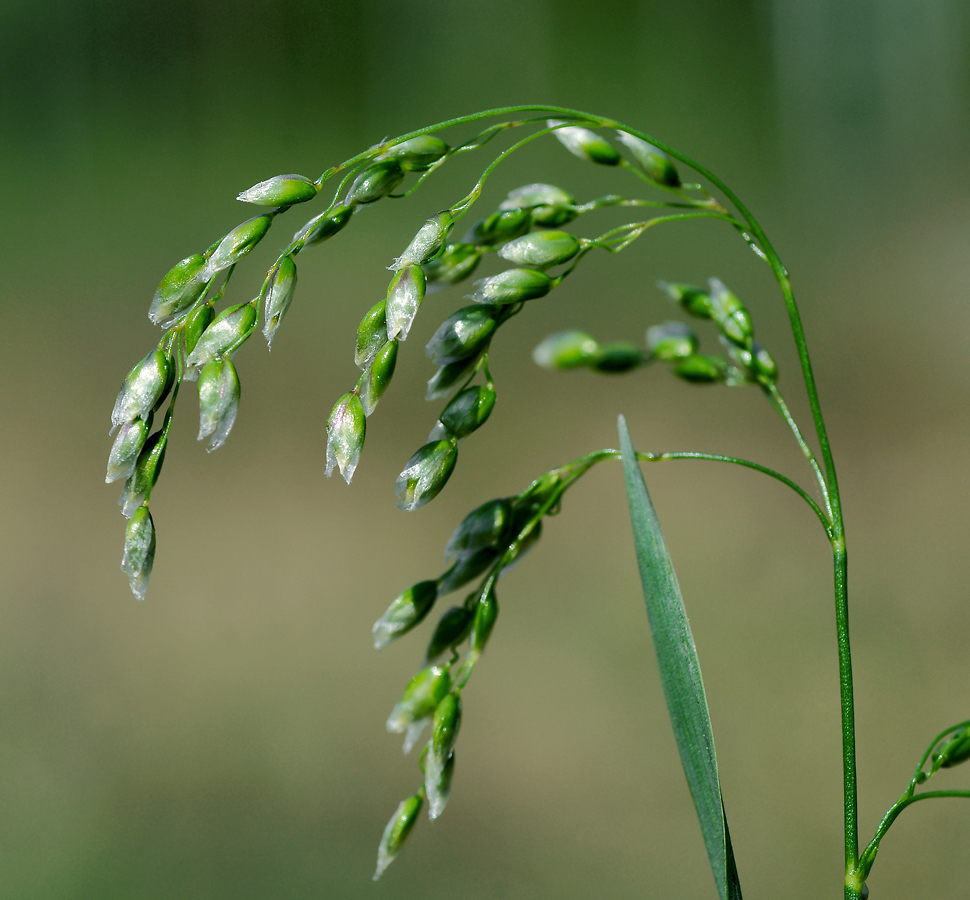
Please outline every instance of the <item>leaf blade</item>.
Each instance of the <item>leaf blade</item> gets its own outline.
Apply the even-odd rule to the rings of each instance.
[[[619,416],[621,455],[639,569],[661,680],[683,767],[694,802],[720,900],[741,900],[741,892],[720,789],[711,723],[696,650],[676,575],[636,457],[624,416]]]

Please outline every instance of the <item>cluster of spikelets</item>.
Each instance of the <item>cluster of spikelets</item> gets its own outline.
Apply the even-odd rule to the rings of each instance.
[[[440,617],[432,633],[422,667],[410,681],[387,721],[388,731],[405,734],[404,753],[409,753],[430,723],[432,733],[418,762],[424,778],[418,791],[400,804],[387,826],[379,847],[376,880],[400,851],[426,800],[431,821],[442,814],[448,801],[455,764],[454,748],[462,716],[461,693],[490,637],[498,615],[496,580],[533,547],[540,537],[543,517],[557,511],[563,493],[575,477],[575,472],[567,467],[545,474],[519,496],[488,501],[466,516],[448,542],[444,555],[451,564],[437,579],[418,582],[395,599],[373,628],[375,647],[381,648],[414,628],[426,618],[437,600],[481,579],[460,605],[451,606]],[[464,658],[458,649],[466,644]]]
[[[216,314],[215,307],[224,293],[236,265],[264,238],[276,216],[317,196],[325,177],[315,183],[300,175],[277,176],[240,193],[238,200],[274,208],[239,225],[205,251],[181,260],[161,281],[149,311],[150,320],[166,331],[154,350],[129,372],[116,401],[111,423],[121,429],[110,451],[106,481],[126,479],[120,503],[129,522],[122,565],[136,596],[143,600],[155,553],[155,528],[149,509],[150,495],[160,473],[179,387],[183,380],[198,380],[200,412],[199,440],[209,439],[210,451],[222,446],[235,422],[241,387],[232,357],[256,329],[262,307],[264,336],[270,346],[293,297],[297,279],[295,256],[306,247],[323,242],[343,229],[359,207],[383,198],[403,180],[407,171],[424,171],[449,150],[440,140],[426,136],[371,154],[376,158],[358,172],[346,195],[300,229],[267,273],[258,296],[248,302],[230,306]],[[160,429],[151,434],[152,419],[167,399],[169,404]]]
[[[600,165],[625,167],[646,182],[677,197],[669,203],[610,195],[581,204],[559,187],[541,183],[516,188],[489,215],[475,222],[459,242],[451,239],[456,224],[476,200],[490,168],[465,199],[429,218],[390,268],[393,273],[385,296],[365,314],[358,328],[354,362],[362,370],[356,385],[338,400],[328,420],[327,475],[337,468],[349,484],[357,467],[369,418],[392,380],[400,343],[406,340],[426,293],[467,281],[490,252],[513,266],[475,282],[468,304],[444,320],[425,348],[437,370],[428,383],[427,400],[448,398],[423,445],[409,459],[395,483],[399,508],[413,511],[440,493],[456,465],[459,443],[487,422],[497,399],[487,355],[498,329],[532,301],[550,294],[595,248],[618,253],[657,222],[703,215],[735,222],[699,185],[683,185],[672,162],[651,144],[623,132],[617,134],[630,159],[597,133],[579,125],[552,120],[530,139],[552,132],[575,156]],[[143,600],[155,553],[155,530],[148,504],[162,464],[181,382],[198,380],[200,437],[213,451],[224,443],[236,419],[241,387],[232,356],[255,331],[262,310],[264,336],[270,346],[292,300],[297,280],[295,258],[302,250],[336,236],[362,207],[394,194],[410,172],[423,179],[454,154],[475,149],[513,122],[493,127],[456,148],[429,134],[378,146],[312,181],[296,174],[269,179],[240,194],[237,199],[272,209],[241,224],[205,251],[182,260],[162,279],[148,314],[165,331],[159,343],[127,376],[112,411],[112,423],[119,431],[110,452],[106,481],[125,479],[120,504],[128,522],[122,567],[136,596]],[[438,599],[482,579],[462,604],[447,609],[434,629],[422,668],[412,679],[388,720],[389,730],[406,733],[406,753],[429,723],[433,732],[419,763],[424,774],[421,790],[401,803],[387,827],[379,851],[377,878],[400,850],[426,800],[433,820],[448,803],[461,713],[461,692],[485,646],[497,618],[496,581],[539,540],[542,517],[557,511],[565,490],[587,470],[591,457],[549,472],[516,497],[490,501],[467,515],[445,549],[451,565],[439,578],[416,584],[397,598],[374,626],[375,646],[382,647],[421,623]],[[750,316],[738,298],[714,278],[706,288],[660,282],[661,289],[689,315],[714,322],[726,352],[722,355],[699,354],[696,334],[680,321],[649,327],[644,348],[625,341],[601,343],[582,331],[552,334],[535,349],[534,360],[546,368],[625,372],[655,362],[670,363],[675,375],[693,383],[758,384],[772,395],[778,371],[770,355],[754,341]],[[265,236],[276,216],[317,196],[327,178],[345,173],[330,206],[299,229],[270,268],[255,299],[215,312],[236,266]],[[592,240],[561,229],[590,211],[613,207],[664,207],[678,212],[617,227]],[[160,428],[152,432],[153,420],[167,403]]]

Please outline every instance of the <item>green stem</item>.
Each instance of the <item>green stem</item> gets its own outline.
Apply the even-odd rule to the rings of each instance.
[[[432,132],[474,123],[489,118],[525,112],[554,112],[594,124],[594,120],[583,113],[578,113],[557,107],[538,105],[521,105],[517,106],[495,108],[447,120],[409,132],[370,148],[327,170],[321,176],[316,183],[321,184],[337,173],[366,160],[379,155],[389,147]],[[466,149],[463,144],[456,149]]]
[[[954,797],[970,799],[970,790],[947,790],[926,792],[914,795],[908,790],[886,813],[880,823],[873,838],[862,853],[859,864],[862,879],[866,877],[871,869],[878,851],[879,845],[882,839],[900,813],[909,806],[921,800]]]
[[[845,850],[847,880],[858,866],[858,800],[854,700],[851,651],[849,632],[847,578],[847,555],[840,508],[837,504],[837,495],[832,496],[833,517],[832,536],[834,578],[842,728]],[[854,899],[847,882],[846,891],[847,900]]]
[[[637,459],[652,462],[674,459],[702,459],[729,463],[752,469],[773,478],[795,491],[810,507],[816,515],[826,531],[826,535],[831,538],[831,525],[825,513],[807,491],[795,482],[773,469],[745,459],[723,455],[688,452],[667,453],[657,454],[637,452]]]
[[[649,462],[661,462],[671,460],[705,460],[732,464],[760,472],[778,481],[791,489],[810,506],[829,535],[831,527],[824,512],[806,490],[784,475],[768,467],[752,461],[727,455],[687,451],[661,453],[637,452],[637,460]],[[593,452],[562,467],[558,471],[570,473],[570,480],[564,485],[563,492],[567,489],[593,466],[606,460],[620,460],[621,456],[618,450],[608,448]]]
[[[830,517],[832,512],[827,485],[812,448],[808,444],[776,385],[772,383],[764,389],[774,407],[786,421],[794,435],[798,444],[806,458],[809,462],[815,474],[827,509]]]
[[[654,180],[648,176],[636,165],[621,157],[620,166],[645,183],[659,189],[675,195],[694,204],[702,203],[711,207],[723,209],[720,203],[714,198],[699,184],[682,184],[678,187]],[[704,193],[707,198],[703,201],[696,201],[687,194],[688,190],[695,190]]]
[[[537,139],[552,133],[562,126],[557,126],[539,130],[531,134],[512,145],[500,154],[484,171],[478,181],[469,193],[460,201],[452,207],[451,211],[456,219],[461,218],[478,198],[487,179],[499,164],[509,156],[529,143]]]
[[[475,665],[480,657],[480,652],[476,650],[472,650],[463,663],[455,677],[455,683],[452,692],[459,696],[470,678]]]
[[[489,127],[475,137],[451,149],[419,176],[414,185],[402,194],[390,194],[391,198],[401,198],[409,196],[435,171],[455,155],[479,149],[485,145],[502,131],[528,124],[544,121],[544,117],[534,117],[500,123]]]
[[[617,227],[592,240],[591,244],[614,253],[623,249],[639,237],[649,228],[655,225],[668,222],[701,218],[711,218],[729,222],[733,221],[731,217],[723,213],[711,211],[694,211],[683,213],[669,214],[640,222],[630,223]],[[625,237],[617,239],[617,245],[613,248],[604,242],[610,241],[613,236],[624,232],[630,232]]]
[[[698,204],[689,202],[679,203],[647,200],[632,198],[626,198],[616,195],[606,195],[577,206],[573,206],[572,210],[578,215],[582,215],[590,211],[609,208],[622,207],[680,208],[685,209],[696,209]]]
[[[582,241],[583,247],[565,270],[553,278],[553,287],[558,287],[578,266],[584,257],[595,248],[602,249],[610,253],[617,253],[623,250],[653,225],[686,219],[705,218],[728,219],[724,214],[702,211],[661,216],[641,222],[631,223],[614,228],[594,239]],[[615,246],[610,245],[613,235],[629,232],[625,237],[618,239]]]

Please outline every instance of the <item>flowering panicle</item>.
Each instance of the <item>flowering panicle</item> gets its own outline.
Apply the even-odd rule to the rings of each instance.
[[[532,126],[533,136],[561,146],[579,159],[612,169],[676,203],[609,194],[581,204],[563,188],[539,180],[510,190],[498,205],[456,231],[507,150],[491,165],[463,198],[415,223],[416,231],[390,265],[391,277],[384,295],[370,298],[358,326],[353,355],[357,378],[334,404],[326,421],[325,474],[337,472],[350,484],[360,462],[369,420],[390,386],[405,341],[420,330],[427,295],[470,280],[480,269],[462,307],[442,310],[424,351],[436,370],[428,382],[427,399],[444,401],[430,425],[427,441],[410,456],[394,482],[398,508],[413,512],[433,500],[445,487],[456,468],[460,444],[484,426],[496,410],[497,392],[489,360],[496,335],[512,318],[549,298],[592,252],[617,254],[660,221],[707,216],[734,221],[700,185],[684,185],[672,160],[657,147],[623,130],[616,131],[617,147],[601,131],[610,121],[563,112],[569,119],[507,121],[453,146],[430,132],[381,143],[326,171],[317,181],[296,173],[270,177],[237,194],[237,200],[265,210],[235,226],[203,251],[187,255],[164,275],[149,306],[149,319],[164,330],[161,340],[128,374],[114,403],[106,481],[125,481],[119,502],[127,522],[121,567],[136,597],[144,599],[155,556],[156,530],[149,504],[161,471],[181,384],[198,381],[199,437],[212,451],[224,445],[237,420],[241,390],[235,355],[259,327],[271,348],[296,296],[298,254],[335,238],[364,210],[385,199],[406,197],[452,156],[481,148],[507,128]],[[373,625],[374,646],[381,649],[421,625],[439,600],[462,591],[430,627],[424,661],[389,714],[387,730],[403,735],[406,753],[432,728],[419,762],[423,777],[418,791],[399,804],[380,839],[376,879],[400,852],[426,802],[430,820],[442,816],[451,794],[463,706],[462,691],[493,635],[499,612],[497,582],[541,539],[544,517],[558,512],[564,492],[592,463],[585,459],[544,474],[519,495],[491,500],[466,515],[447,542],[444,571],[403,591]],[[701,354],[698,336],[681,321],[649,326],[642,341],[600,341],[582,330],[557,331],[535,347],[534,360],[545,369],[626,373],[664,362],[682,381],[758,384],[779,409],[776,362],[754,338],[752,319],[745,305],[721,282],[712,278],[706,288],[661,281],[661,288],[687,315],[712,322],[723,345],[721,354]],[[256,297],[222,303],[236,268],[255,258],[276,218],[318,198],[326,186],[331,203],[302,224],[270,263]],[[666,207],[656,218],[632,221],[594,237],[579,236],[594,210]],[[964,730],[939,750],[939,767],[954,765],[970,756]]]

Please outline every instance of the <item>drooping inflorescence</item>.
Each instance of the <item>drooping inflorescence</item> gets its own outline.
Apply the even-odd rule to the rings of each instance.
[[[463,198],[427,217],[392,264],[388,290],[361,318],[353,351],[358,381],[336,401],[327,423],[326,472],[338,471],[349,484],[359,465],[367,424],[392,380],[399,355],[427,295],[467,282],[491,253],[502,268],[473,282],[461,307],[445,316],[424,349],[436,369],[428,383],[427,400],[443,400],[425,443],[411,455],[395,482],[399,508],[411,512],[436,498],[456,468],[459,444],[483,426],[495,411],[497,392],[488,357],[501,327],[561,286],[591,252],[619,253],[659,224],[703,218],[726,222],[771,269],[784,297],[821,452],[820,463],[778,390],[778,366],[754,337],[753,319],[743,302],[716,277],[705,287],[660,280],[658,287],[685,315],[712,323],[722,351],[702,353],[699,336],[683,321],[650,324],[642,342],[623,339],[601,342],[583,330],[561,330],[537,344],[532,357],[542,368],[620,374],[663,362],[681,380],[695,384],[756,385],[786,422],[815,474],[821,500],[779,471],[736,457],[697,452],[635,453],[621,416],[621,452],[602,449],[546,473],[517,495],[486,501],[463,519],[446,545],[444,573],[413,585],[396,598],[373,626],[374,647],[383,648],[419,626],[440,599],[471,587],[462,600],[442,611],[429,637],[424,659],[387,718],[387,730],[403,735],[406,754],[431,730],[418,762],[422,776],[417,791],[399,804],[380,839],[375,880],[399,854],[425,807],[432,821],[443,813],[450,798],[466,686],[491,637],[498,618],[497,582],[540,540],[544,518],[559,512],[564,494],[595,464],[623,458],[638,559],[650,614],[669,617],[656,645],[665,687],[677,685],[667,702],[721,898],[741,897],[717,777],[709,720],[700,740],[683,740],[685,688],[697,717],[709,719],[697,668],[682,600],[635,460],[704,459],[755,469],[794,490],[819,518],[833,547],[839,652],[847,854],[845,896],[860,900],[882,837],[902,809],[923,798],[970,795],[958,790],[915,793],[935,773],[970,760],[970,721],[953,726],[933,739],[901,799],[887,812],[867,848],[858,853],[853,706],[843,523],[836,476],[803,331],[787,272],[755,219],[720,179],[683,156],[612,120],[554,107],[515,107],[467,116],[376,145],[312,179],[285,174],[257,183],[236,198],[268,210],[241,223],[207,248],[178,262],[160,282],[148,318],[164,330],[159,342],[128,374],[115,401],[106,482],[125,480],[119,503],[127,524],[121,567],[136,597],[144,599],[156,551],[156,530],[148,504],[162,467],[182,381],[198,381],[200,439],[213,451],[226,442],[237,418],[241,384],[233,357],[259,326],[270,348],[295,296],[298,254],[337,236],[363,208],[386,198],[408,197],[448,159],[482,148],[501,135],[523,127],[528,134],[498,154]],[[610,194],[581,203],[560,187],[537,181],[516,188],[468,229],[456,230],[498,165],[516,150],[549,135],[579,160],[635,177],[652,191],[649,197]],[[268,269],[256,298],[217,310],[235,270],[288,210],[316,198],[329,180],[340,178],[329,205],[299,228]],[[653,213],[588,238],[577,233],[595,211],[654,209]],[[432,132],[494,117],[527,116],[505,119],[452,146]],[[735,215],[702,185],[683,182],[675,159],[694,169],[718,190]]]
[[[137,597],[143,599],[155,555],[155,528],[148,504],[160,472],[181,382],[198,381],[200,420],[198,436],[213,450],[224,444],[236,421],[241,388],[234,355],[259,327],[270,347],[295,295],[298,253],[336,237],[360,210],[387,197],[405,196],[454,155],[478,149],[508,129],[534,124],[538,129],[500,154],[464,198],[428,217],[392,264],[387,292],[361,319],[353,349],[358,381],[337,400],[327,422],[326,470],[352,481],[364,445],[367,423],[393,378],[397,358],[427,295],[467,282],[489,255],[506,266],[473,282],[461,307],[445,317],[424,348],[436,370],[428,382],[427,400],[445,400],[430,428],[427,442],[412,454],[395,482],[399,508],[411,511],[431,501],[445,486],[457,464],[459,444],[485,424],[495,409],[497,392],[489,361],[491,345],[502,327],[534,302],[549,297],[593,251],[620,252],[657,223],[707,217],[739,225],[700,185],[684,185],[672,161],[652,144],[619,130],[619,148],[594,129],[604,123],[579,118],[550,120],[530,119],[500,123],[453,147],[429,132],[381,144],[328,171],[316,181],[297,175],[277,175],[239,194],[238,200],[272,208],[238,226],[203,252],[182,259],[162,280],[148,313],[165,331],[155,349],[130,372],[115,404],[111,423],[120,429],[109,458],[108,480],[126,479],[120,505],[129,520],[122,566]],[[424,776],[419,791],[399,806],[383,834],[376,876],[380,875],[402,847],[425,801],[432,820],[444,811],[450,792],[465,686],[492,633],[498,615],[497,580],[540,539],[543,518],[558,511],[563,493],[597,460],[615,457],[615,451],[603,451],[545,474],[520,495],[486,502],[467,516],[447,544],[448,569],[437,578],[417,583],[398,597],[374,626],[374,645],[381,648],[419,625],[439,599],[478,582],[464,600],[443,611],[430,637],[424,662],[387,720],[389,730],[406,733],[405,751],[411,750],[428,724],[432,733],[419,762]],[[620,373],[656,362],[668,362],[677,376],[694,382],[757,383],[772,392],[777,372],[768,354],[754,342],[748,311],[714,278],[707,290],[662,282],[663,290],[690,315],[713,320],[721,335],[727,356],[700,356],[697,336],[682,322],[668,322],[648,328],[645,346],[623,340],[601,343],[581,331],[559,332],[537,346],[534,360],[544,367]],[[581,203],[561,187],[539,182],[513,188],[495,208],[460,232],[455,228],[479,198],[487,177],[510,152],[548,134],[586,162],[617,168],[670,195],[670,200],[608,195]],[[342,176],[329,206],[300,227],[267,271],[257,297],[216,311],[236,267],[265,237],[277,217],[316,197],[329,179]],[[597,210],[659,209],[659,214],[585,238],[569,229]],[[162,424],[154,433],[151,423],[167,402]]]

